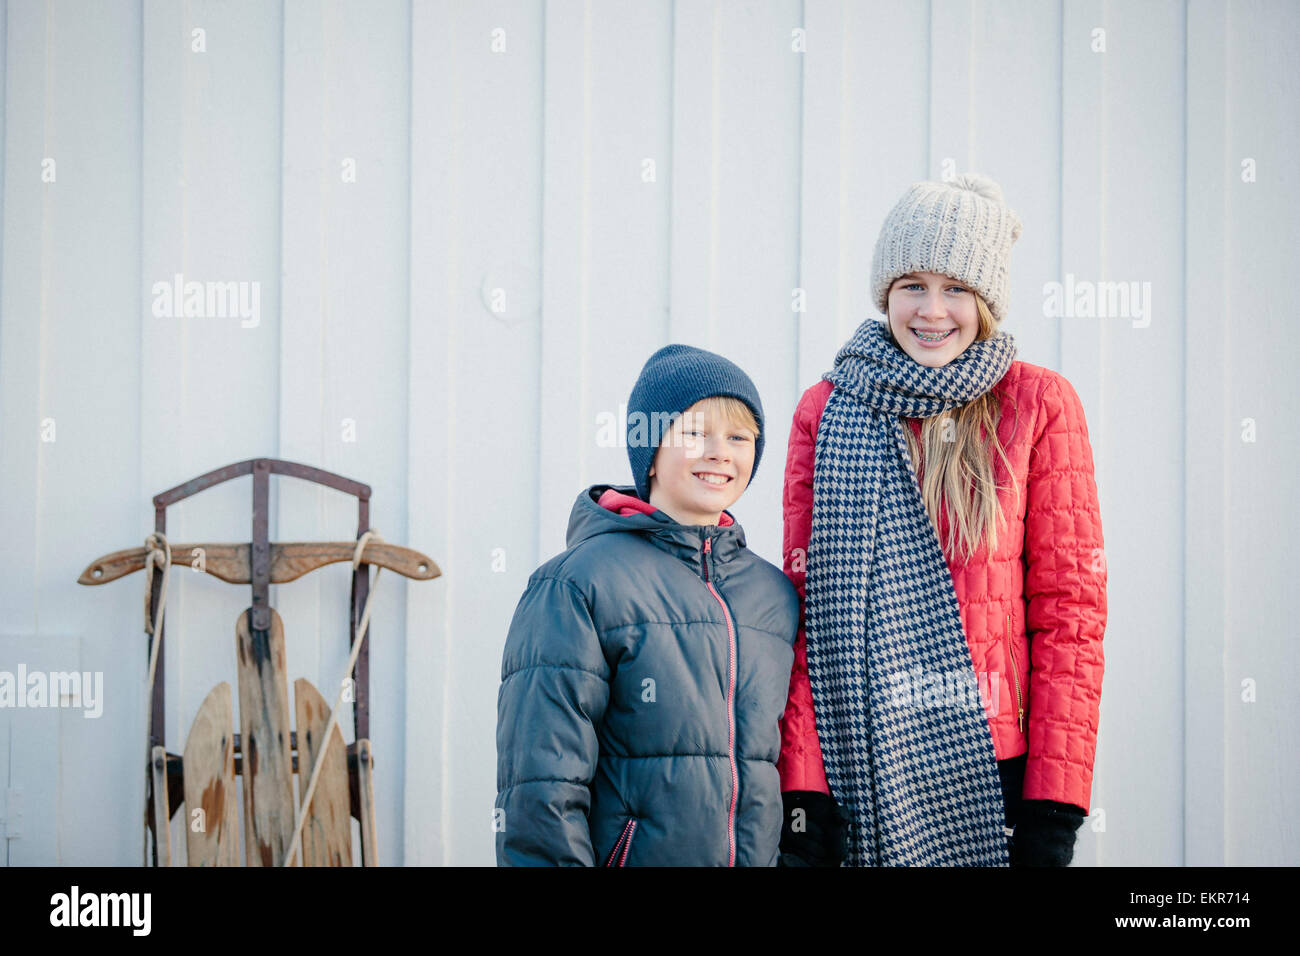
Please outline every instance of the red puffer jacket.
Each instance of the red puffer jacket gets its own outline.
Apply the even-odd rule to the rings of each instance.
[[[974,667],[996,699],[986,708],[998,760],[1028,753],[1022,799],[1058,801],[1089,809],[1103,668],[1102,641],[1108,612],[1102,533],[1092,454],[1083,410],[1076,392],[1064,377],[1048,369],[1017,360],[993,390],[1003,406],[997,433],[1010,461],[1020,493],[1019,509],[1009,486],[999,497],[1010,524],[1001,528],[995,554],[982,544],[968,563],[948,558]],[[784,567],[800,596],[801,617],[788,703],[782,721],[782,751],[778,765],[783,789],[829,792],[814,720],[802,619],[806,562],[813,508],[814,453],[818,424],[833,385],[824,380],[806,390],[796,410],[789,443],[784,492]],[[1008,485],[1004,465],[995,454],[996,480]],[[939,524],[946,537],[949,518],[945,507]],[[919,438],[920,420],[906,419]]]

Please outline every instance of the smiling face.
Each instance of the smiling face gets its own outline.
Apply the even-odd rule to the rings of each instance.
[[[980,324],[975,293],[968,286],[949,277],[931,272],[917,272],[900,277],[891,284],[887,304],[888,321],[895,340],[904,351],[920,364],[932,367],[942,367],[960,355],[976,338]],[[932,333],[948,333],[944,337]]]
[[[682,525],[717,525],[722,513],[738,499],[746,488],[753,470],[757,434],[753,426],[735,420],[742,416],[725,416],[717,399],[704,399],[685,410],[663,437],[650,470],[650,503]]]

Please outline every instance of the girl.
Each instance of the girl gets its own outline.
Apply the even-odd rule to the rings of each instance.
[[[784,496],[786,571],[799,592],[803,614],[782,734],[783,862],[828,865],[968,865],[1067,865],[1089,804],[1102,679],[1106,573],[1092,455],[1080,400],[1064,376],[1014,358],[1014,340],[998,329],[1007,303],[1010,248],[1022,229],[994,181],[969,173],[950,183],[914,184],[887,217],[872,258],[873,295],[887,322],[865,321],[836,357],[834,369],[804,394],[793,417]]]

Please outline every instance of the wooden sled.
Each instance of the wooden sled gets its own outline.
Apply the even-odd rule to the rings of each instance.
[[[271,628],[261,635],[251,628],[249,610],[239,616],[236,632],[241,733],[233,732],[231,686],[220,682],[206,697],[191,726],[181,759],[173,762],[174,774],[182,780],[187,858],[189,866],[239,866],[239,840],[235,776],[243,773],[244,855],[249,866],[278,866],[288,850],[295,823],[294,776],[297,772],[299,798],[304,794],[318,753],[331,706],[307,679],[294,681],[294,730],[290,729],[283,626],[278,613],[271,609]],[[301,851],[304,866],[352,866],[351,818],[360,820],[362,865],[377,865],[373,788],[373,760],[368,739],[347,748],[337,725],[332,732],[317,787],[304,821]],[[153,748],[153,820],[170,820],[176,808],[171,805],[167,783],[168,756],[160,745]],[[159,827],[161,865],[171,865],[170,829]],[[237,741],[248,761],[235,758]]]
[[[240,729],[234,731],[232,690],[229,682],[218,683],[206,697],[193,720],[182,755],[166,751],[164,688],[165,617],[152,640],[157,643],[150,711],[145,828],[152,836],[153,865],[171,866],[170,819],[184,805],[188,865],[240,865],[236,776],[243,776],[243,841],[246,866],[280,866],[291,847],[297,812],[293,783],[295,772],[301,801],[319,754],[324,756],[293,865],[352,866],[351,819],[360,821],[361,866],[377,866],[372,750],[369,738],[368,675],[369,629],[356,645],[370,588],[369,565],[373,563],[416,580],[428,580],[442,573],[428,557],[409,549],[369,539],[369,486],[300,463],[258,458],[219,468],[154,497],[156,535],[164,535],[167,507],[208,488],[244,474],[253,476],[253,539],[247,544],[178,545],[186,561],[191,551],[206,555],[206,572],[228,582],[251,584],[252,604],[236,621],[236,652]],[[352,542],[273,543],[268,540],[269,475],[286,475],[329,486],[358,499],[358,543],[351,590],[350,641],[356,662],[350,674],[356,742],[347,747],[337,724],[326,741],[322,740],[332,706],[307,679],[295,680],[291,727],[282,620],[268,602],[270,584],[290,581],[325,564],[354,558]],[[157,621],[165,569],[145,563],[146,549],[130,549],[103,556],[90,564],[79,580],[88,586],[105,583],[149,567],[147,622]]]

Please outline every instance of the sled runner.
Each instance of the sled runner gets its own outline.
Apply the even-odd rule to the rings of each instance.
[[[369,525],[369,486],[302,464],[263,457],[225,466],[155,496],[155,530],[144,547],[113,552],[90,563],[78,581],[98,586],[142,569],[146,571],[146,632],[150,634],[150,696],[145,827],[154,865],[171,866],[170,820],[184,802],[187,861],[190,866],[240,864],[236,777],[243,777],[243,835],[246,866],[352,866],[351,818],[360,822],[361,865],[377,865],[372,758],[369,736],[368,633],[371,587],[368,565],[389,569],[415,580],[431,580],[442,573],[434,562],[420,552],[381,541]],[[173,551],[181,562],[230,583],[251,585],[252,603],[235,621],[236,674],[239,698],[239,733],[234,733],[232,686],[223,680],[206,696],[195,717],[181,755],[166,750],[163,644],[167,583]],[[268,602],[270,583],[286,583],[327,564],[350,560],[353,564],[350,617],[351,651],[346,676],[333,707],[306,678],[295,680],[291,725],[283,621]],[[273,543],[268,540],[269,475],[287,475],[331,487],[358,498],[358,541]],[[208,488],[245,474],[253,477],[252,542],[169,545],[165,537],[167,508]],[[346,683],[351,686],[356,743],[347,747],[338,723]],[[295,771],[298,781],[296,810],[293,783]]]

